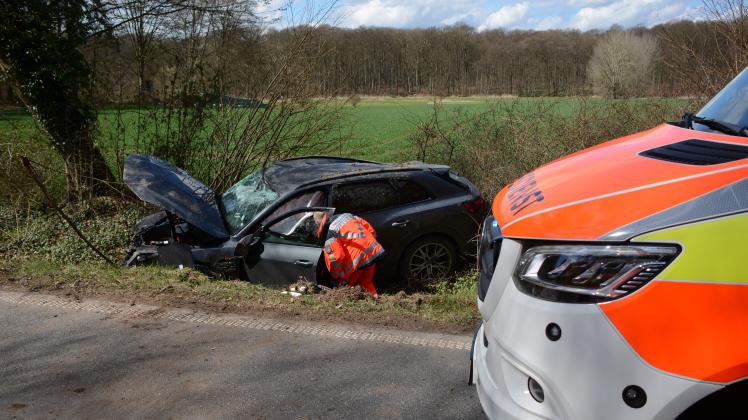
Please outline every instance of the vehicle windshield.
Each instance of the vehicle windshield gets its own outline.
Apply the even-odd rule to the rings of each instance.
[[[716,120],[728,123],[740,128],[748,127],[748,69],[744,70],[728,84],[695,115],[703,118]],[[712,131],[707,126],[694,124],[695,127],[705,131]]]
[[[259,213],[266,208],[277,199],[279,195],[264,181],[261,171],[256,171],[228,189],[220,198],[220,208],[223,216],[232,233],[239,231],[255,217]]]

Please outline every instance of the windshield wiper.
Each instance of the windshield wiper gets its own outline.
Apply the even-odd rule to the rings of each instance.
[[[685,113],[681,122],[685,128],[693,129],[693,124],[694,122],[705,126],[717,131],[730,135],[748,137],[748,129],[745,127],[741,127],[725,122],[709,118],[705,118],[697,116],[692,113]]]

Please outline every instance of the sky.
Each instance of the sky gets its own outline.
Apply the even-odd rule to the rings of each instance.
[[[479,30],[504,29],[530,29],[534,30],[557,29],[577,29],[581,30],[606,29],[615,24],[627,27],[643,25],[649,27],[672,20],[698,18],[701,0],[561,0],[557,1],[543,0],[538,1],[458,0],[337,0],[327,22],[337,26],[352,28],[363,26],[405,28],[421,28],[465,23]],[[289,7],[286,0],[270,0],[269,4],[261,6],[266,16],[276,16],[280,18],[276,26],[287,26],[292,23],[307,20],[311,11],[324,10],[329,3],[295,0]]]

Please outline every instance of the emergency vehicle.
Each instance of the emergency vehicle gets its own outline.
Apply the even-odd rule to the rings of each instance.
[[[748,409],[742,402],[748,395],[748,130],[748,71],[744,71],[697,113],[685,115],[681,122],[666,124],[576,153],[539,168],[508,185],[497,196],[482,231],[478,307],[484,320],[473,343],[471,374],[487,416],[502,419],[608,419],[748,418]]]

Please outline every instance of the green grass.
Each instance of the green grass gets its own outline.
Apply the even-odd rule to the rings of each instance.
[[[415,128],[417,121],[427,117],[432,113],[434,98],[409,98],[405,99],[389,98],[364,98],[356,107],[348,104],[343,105],[343,120],[339,123],[342,131],[351,133],[350,140],[332,152],[340,155],[377,161],[392,162],[412,159],[416,156],[409,152],[408,136]],[[118,125],[124,125],[128,131],[127,137],[134,136],[138,110],[130,108],[118,111],[111,108],[101,109],[99,116],[100,126],[100,141],[105,149],[115,136]],[[485,98],[460,98],[441,100],[444,111],[460,108],[469,113],[487,111],[491,102]],[[147,118],[152,118],[154,113],[142,113]],[[126,139],[128,145],[134,145],[133,139]]]
[[[20,256],[32,256],[54,261],[69,263],[84,263],[88,261],[96,261],[99,257],[74,234],[67,223],[53,212],[43,213],[20,214],[19,209],[6,205],[0,205],[0,254],[7,257]],[[150,212],[146,208],[112,198],[103,197],[86,201],[77,205],[67,205],[64,210],[79,228],[96,247],[115,261],[121,261],[131,240],[133,225]]]
[[[472,331],[480,318],[475,306],[476,286],[475,274],[467,274],[454,281],[437,283],[429,291],[411,294],[381,294],[379,301],[356,293],[310,294],[294,299],[282,294],[280,290],[236,280],[222,280],[210,279],[198,272],[190,270],[178,270],[155,266],[134,268],[112,267],[93,262],[70,264],[37,257],[10,258],[0,270],[0,286],[34,291],[57,292],[79,296],[103,296],[116,299],[156,301],[165,304],[190,304],[203,309],[236,312],[268,313],[335,320],[346,320],[378,325],[447,330],[454,332]]]
[[[394,162],[414,159],[415,155],[409,152],[408,136],[414,129],[418,121],[429,117],[433,110],[434,98],[410,98],[406,99],[376,98],[365,98],[356,106],[349,106],[345,107],[346,117],[345,125],[351,128],[352,136],[349,142],[342,147],[339,153],[346,156],[385,162]],[[472,113],[485,111],[489,109],[490,103],[484,98],[443,99],[442,105],[446,111],[460,108]]]
[[[529,108],[543,103],[552,112],[565,116],[572,115],[584,101],[588,104],[605,104],[615,101],[610,99],[594,98],[524,98],[502,97],[459,97],[451,98],[365,98],[356,106],[346,105],[346,119],[342,125],[352,128],[352,138],[338,151],[340,155],[385,162],[395,162],[415,159],[416,156],[408,140],[409,135],[414,131],[417,122],[430,117],[433,112],[434,101],[440,104],[442,113],[449,118],[449,114],[458,110],[467,114],[476,114],[507,106],[525,107]],[[633,99],[632,100],[614,100],[630,102],[643,101],[670,102],[684,102],[678,99]]]
[[[40,133],[35,122],[28,112],[20,108],[9,108],[0,108],[0,142],[5,143],[27,140]]]
[[[385,162],[397,162],[416,158],[407,138],[414,131],[417,122],[432,115],[435,100],[440,103],[442,111],[446,115],[458,109],[467,114],[484,112],[501,105],[510,105],[519,107],[536,105],[542,101],[551,111],[564,115],[571,115],[582,101],[604,104],[612,100],[596,98],[514,98],[480,97],[431,98],[427,97],[409,98],[380,98],[364,97],[358,105],[345,104],[343,119],[340,124],[343,129],[351,132],[351,139],[333,152],[340,155]],[[100,127],[99,143],[108,155],[112,140],[120,124],[125,127],[129,136],[134,136],[138,110],[133,108],[124,108],[119,111],[112,108],[104,108],[99,113]],[[6,135],[12,131],[19,138],[30,137],[36,130],[33,120],[25,111],[16,109],[0,109],[0,135]],[[133,148],[134,141],[126,138],[125,142]],[[656,99],[653,101],[680,101],[677,99]],[[635,99],[630,101],[651,101]]]

